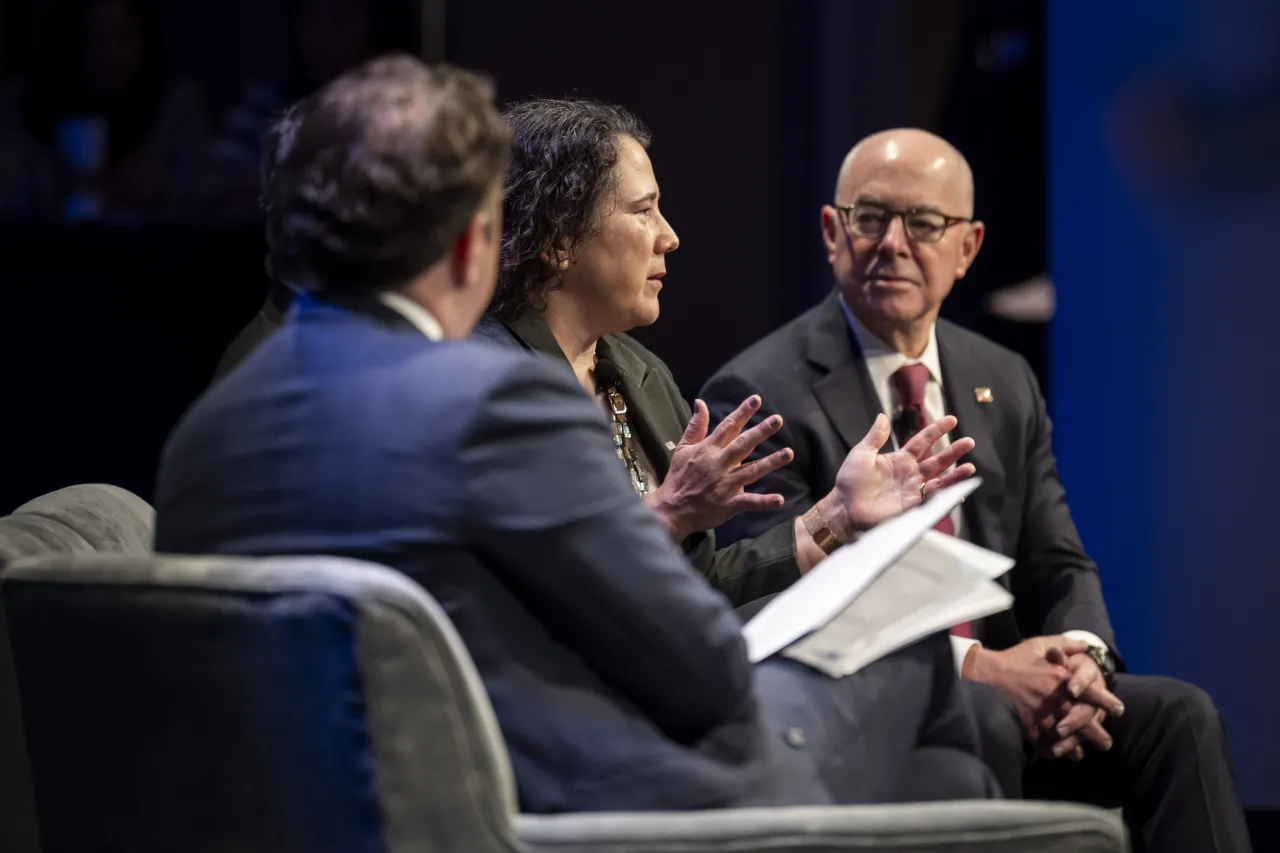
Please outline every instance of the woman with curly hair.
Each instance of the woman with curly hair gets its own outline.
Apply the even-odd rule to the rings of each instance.
[[[613,431],[615,446],[638,494],[660,518],[692,563],[737,606],[785,589],[841,542],[920,501],[920,484],[933,491],[972,474],[971,464],[947,471],[973,444],[963,438],[935,457],[931,449],[937,438],[955,425],[952,417],[938,421],[894,454],[877,454],[890,432],[879,420],[867,438],[850,452],[830,493],[808,514],[780,524],[759,537],[716,550],[713,529],[739,512],[782,506],[782,496],[747,493],[746,487],[792,460],[789,448],[749,462],[753,449],[782,426],[778,415],[744,430],[761,401],[752,396],[712,431],[703,401],[691,411],[664,362],[624,333],[657,321],[667,255],[680,246],[678,236],[659,210],[659,187],[646,149],[651,136],[642,123],[623,108],[582,100],[536,100],[515,105],[505,114],[514,142],[504,195],[501,278],[487,317],[475,331],[481,338],[554,357],[573,370],[582,387],[598,398]],[[874,501],[866,500],[884,466],[906,465],[911,473],[903,490]]]

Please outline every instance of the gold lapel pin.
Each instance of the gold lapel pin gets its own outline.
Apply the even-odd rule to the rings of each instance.
[[[667,441],[665,446],[668,451],[673,451],[676,447],[676,443],[672,441]]]
[[[980,404],[987,404],[992,403],[994,399],[992,391],[989,387],[977,387],[973,389],[976,402]]]

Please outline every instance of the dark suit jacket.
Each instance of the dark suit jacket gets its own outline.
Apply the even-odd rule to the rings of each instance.
[[[598,358],[609,358],[620,368],[622,394],[628,405],[628,416],[660,483],[669,470],[672,454],[666,443],[679,443],[692,414],[666,364],[628,335],[606,335],[597,345]],[[691,562],[737,606],[783,590],[800,577],[795,557],[793,518],[773,517],[771,525],[755,528],[752,537],[719,548],[713,531],[692,535],[682,546]],[[486,317],[477,328],[473,336],[502,345],[548,356],[573,377],[571,367],[542,317],[531,310],[507,325]]]
[[[238,334],[228,346],[215,369],[214,380],[218,379],[227,374],[246,358],[265,340],[283,324],[285,315],[294,297],[294,291],[282,283],[273,281],[266,300],[260,310]]]
[[[758,711],[739,621],[724,599],[694,572],[632,490],[596,407],[571,377],[546,361],[475,342],[433,342],[379,303],[341,306],[302,295],[296,313],[240,367],[213,385],[181,420],[163,452],[157,491],[156,549],[165,553],[250,555],[329,554],[374,561],[401,570],[427,588],[449,614],[481,674],[511,755],[524,810],[536,812],[601,809],[707,808],[732,804],[747,794],[760,751],[745,747],[710,757],[697,747],[714,730],[755,725]]]
[[[1051,445],[1051,425],[1038,383],[1023,357],[944,320],[938,321],[937,335],[947,410],[959,420],[952,437],[972,436],[977,445],[968,457],[984,482],[962,508],[969,537],[974,543],[1017,559],[1016,567],[1002,579],[1015,596],[1015,607],[977,625],[977,637],[998,650],[1030,637],[1076,629],[1090,631],[1115,648],[1114,635],[1102,595],[1097,567],[1085,553],[1066,503]],[[850,448],[865,435],[882,408],[835,291],[823,302],[746,350],[718,371],[701,392],[714,417],[724,415],[749,394],[760,394],[764,403],[757,417],[781,413],[785,427],[758,451],[762,454],[790,445],[796,460],[760,483],[759,490],[784,494],[787,504],[775,512],[739,516],[719,531],[723,541],[747,537],[783,518],[793,518],[830,490],[839,467]],[[993,402],[977,403],[975,388],[990,388]]]

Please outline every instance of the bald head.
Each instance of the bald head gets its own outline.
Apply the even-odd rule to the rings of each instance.
[[[974,194],[972,172],[963,155],[947,141],[925,130],[906,128],[882,131],[864,138],[849,151],[840,168],[835,189],[835,200],[838,205],[852,204],[861,196],[910,195],[951,215],[969,217],[973,216]]]
[[[974,188],[970,167],[955,147],[937,136],[918,129],[898,129],[879,132],[859,142],[846,156],[837,179],[834,204],[824,205],[821,212],[822,236],[835,279],[846,304],[856,317],[885,342],[911,357],[918,357],[926,347],[941,305],[958,280],[965,276],[983,241],[986,226],[973,219]]]

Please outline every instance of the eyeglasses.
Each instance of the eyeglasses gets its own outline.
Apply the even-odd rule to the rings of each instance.
[[[859,202],[854,204],[838,207],[850,236],[878,240],[883,237],[894,217],[902,217],[906,233],[911,240],[924,243],[935,243],[942,239],[947,230],[955,224],[973,222],[972,218],[950,216],[934,210],[913,209],[899,210],[873,202]]]

